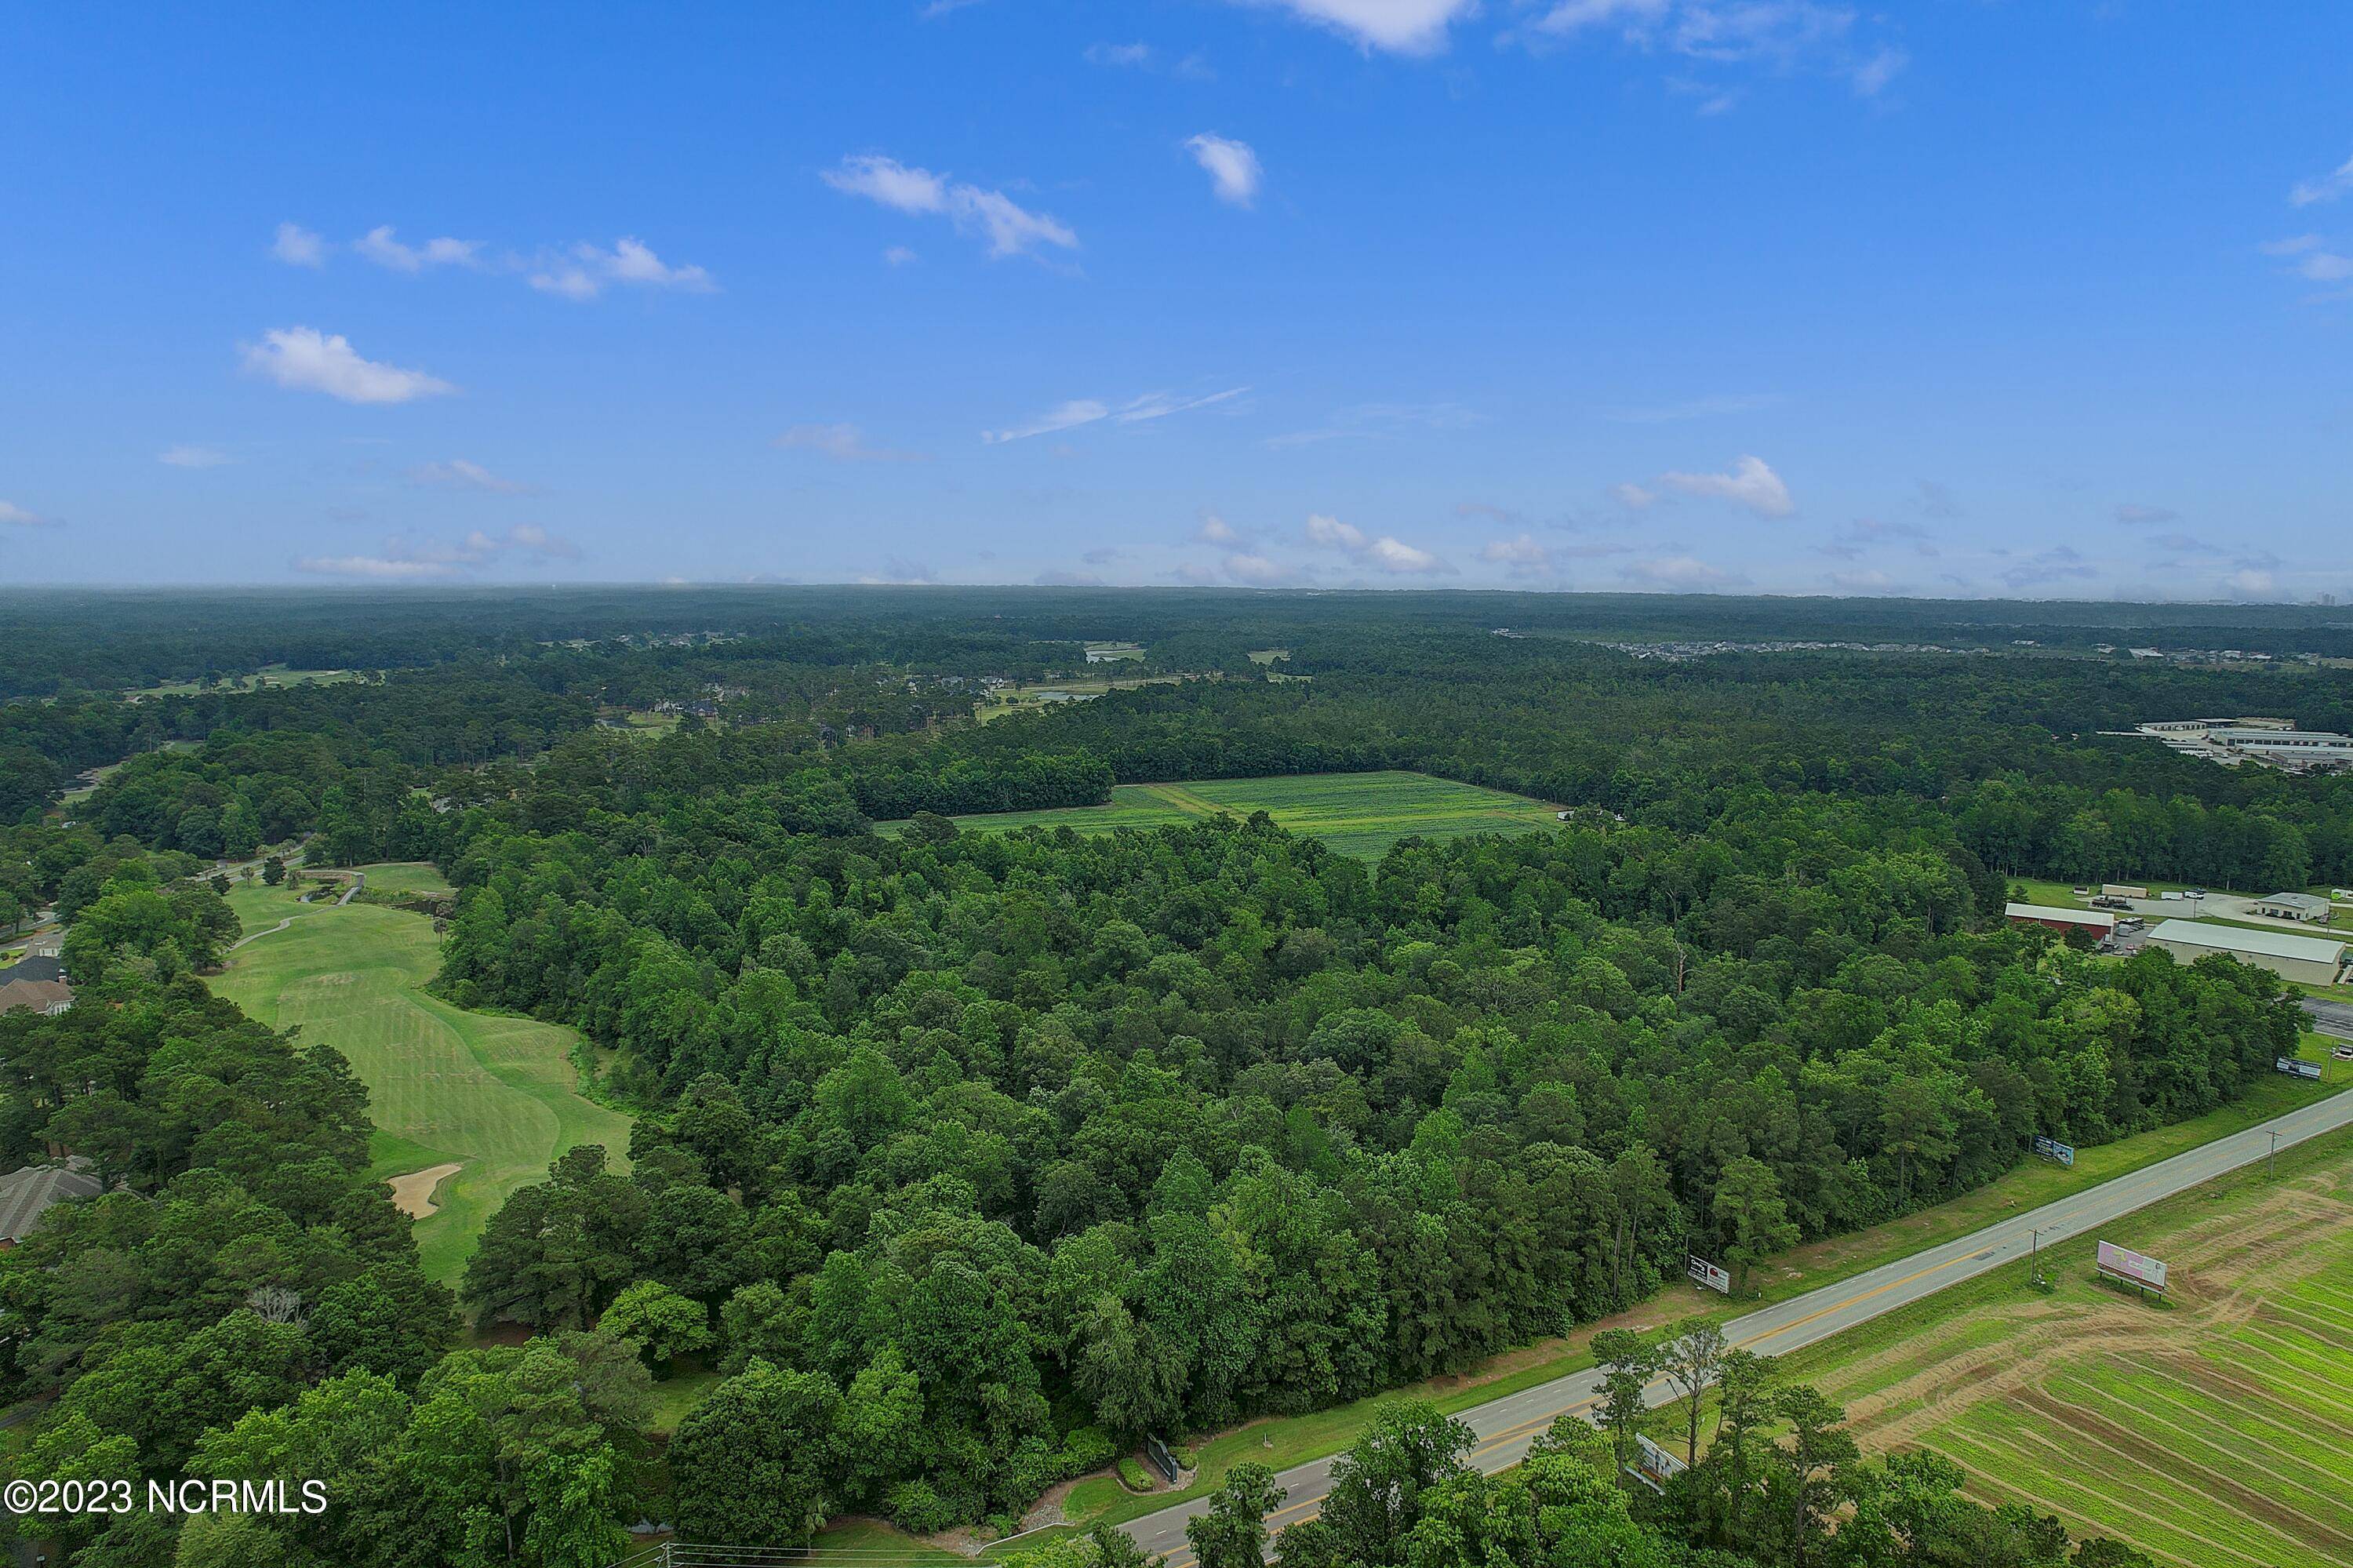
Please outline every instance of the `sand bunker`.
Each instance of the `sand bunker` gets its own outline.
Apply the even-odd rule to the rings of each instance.
[[[462,1169],[459,1163],[446,1163],[388,1179],[396,1208],[414,1218],[422,1219],[437,1212],[434,1195],[441,1182]]]

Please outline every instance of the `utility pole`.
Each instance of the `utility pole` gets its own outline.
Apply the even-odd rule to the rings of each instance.
[[[2277,1129],[2267,1129],[2270,1140],[2270,1147],[2267,1157],[2267,1177],[2275,1178],[2276,1169],[2276,1152],[2278,1141],[2281,1135]]]
[[[2042,1282],[2039,1268],[2039,1237],[2043,1227],[2031,1229],[2030,1235],[2030,1272],[2031,1281],[2038,1285]]]

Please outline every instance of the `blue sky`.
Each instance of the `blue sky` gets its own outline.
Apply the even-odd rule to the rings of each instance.
[[[242,7],[227,22],[184,8],[14,6],[1,20],[0,579],[30,583],[743,579],[1469,586],[2264,599],[2353,597],[2353,6],[1936,0],[1877,10],[1812,0],[864,0],[840,5]]]

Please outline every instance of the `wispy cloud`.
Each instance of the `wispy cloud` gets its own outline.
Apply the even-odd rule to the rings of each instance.
[[[157,455],[157,461],[166,465],[185,469],[206,469],[226,465],[233,461],[228,454],[214,448],[192,444],[176,444],[162,450]]]
[[[2001,573],[2001,579],[2013,589],[2086,579],[2097,576],[2095,571],[2073,546],[2062,545],[2050,547]]]
[[[412,483],[505,494],[527,494],[533,492],[532,486],[499,476],[480,464],[464,458],[422,463],[409,471],[408,478]]]
[[[27,528],[44,528],[62,525],[57,520],[37,513],[8,501],[0,501],[0,525]]]
[[[1481,549],[1482,559],[1504,567],[1507,576],[1516,578],[1547,578],[1556,575],[1551,551],[1530,534],[1524,532],[1512,538],[1491,540]]]
[[[1795,504],[1785,483],[1765,461],[1750,454],[1740,457],[1728,473],[1667,472],[1659,478],[1661,486],[1687,495],[1725,500],[1767,517],[1785,517],[1795,512]]]
[[[283,222],[279,225],[271,249],[272,255],[282,263],[315,269],[323,267],[327,249],[325,242],[320,235],[291,222]]]
[[[1444,50],[1451,24],[1477,11],[1477,0],[1241,0],[1245,4],[1280,9],[1297,17],[1340,33],[1368,52],[1377,49],[1405,55],[1426,56]]]
[[[1207,132],[1192,136],[1184,144],[1203,170],[1209,175],[1216,197],[1228,204],[1248,209],[1254,205],[1264,176],[1259,158],[1250,145],[1242,142]]]
[[[1535,19],[1514,34],[1536,48],[1599,36],[1613,37],[1640,50],[1681,57],[1694,69],[1744,66],[1843,78],[1859,97],[1878,98],[1910,61],[1905,49],[1883,38],[1859,37],[1858,12],[1843,5],[1804,0],[1552,0]],[[1701,102],[1701,112],[1718,112],[1728,106],[1720,91]],[[1711,90],[1705,83],[1687,82],[1683,86],[1703,95]]]
[[[260,343],[243,348],[245,367],[289,389],[319,391],[350,404],[398,404],[427,397],[455,393],[456,387],[422,371],[397,367],[361,357],[343,334],[325,334],[309,326],[266,331]]]
[[[1661,591],[1709,591],[1743,585],[1747,579],[1687,554],[1643,560],[1620,568],[1620,577],[1631,586]]]
[[[1071,399],[1027,422],[1001,429],[982,431],[982,440],[993,444],[1018,440],[1106,420],[1121,424],[1146,422],[1178,413],[1226,402],[1248,393],[1246,385],[1200,395],[1183,395],[1162,391],[1147,393],[1115,407],[1094,398]]]
[[[622,237],[609,251],[589,242],[575,245],[533,270],[528,278],[532,287],[578,302],[596,299],[613,284],[702,293],[715,291],[717,286],[706,270],[699,265],[670,265],[637,238]]]
[[[445,237],[429,239],[420,246],[412,247],[398,241],[392,225],[375,227],[352,245],[354,253],[385,269],[415,275],[427,267],[449,265],[475,266],[481,242]]]
[[[1630,482],[1616,483],[1609,488],[1608,493],[1612,500],[1630,511],[1645,511],[1656,505],[1660,498],[1655,491]]]
[[[474,531],[457,542],[413,541],[400,536],[388,541],[378,555],[311,556],[295,560],[292,569],[309,575],[378,580],[433,580],[460,577],[505,559],[520,559],[534,564],[577,559],[581,553],[575,546],[536,524],[517,524],[500,536]]]
[[[1856,596],[1898,594],[1908,591],[1908,586],[1892,579],[1887,573],[1873,567],[1829,573],[1824,581],[1837,593]]]
[[[2113,515],[2115,522],[2128,526],[2139,526],[2180,521],[2180,514],[2168,507],[2125,502],[2115,506]]]
[[[1055,217],[1024,208],[998,190],[984,188],[874,154],[846,156],[838,166],[820,175],[834,188],[909,215],[947,217],[959,230],[982,235],[991,259],[1036,254],[1043,247],[1075,250],[1080,244],[1075,233]]]
[[[1311,546],[1343,552],[1359,564],[1389,575],[1409,576],[1454,575],[1456,569],[1442,557],[1388,535],[1370,536],[1354,525],[1332,516],[1319,514],[1309,516],[1303,532]]]
[[[2353,191],[2353,157],[2325,175],[2299,182],[2291,189],[2289,200],[2296,207],[2304,207],[2335,200]]]
[[[1214,512],[1203,511],[1193,536],[1197,542],[1224,546],[1234,546],[1242,543],[1242,535]]]
[[[771,444],[781,449],[814,451],[839,461],[878,461],[899,462],[925,461],[925,454],[870,446],[860,428],[848,422],[796,424],[774,438]]]

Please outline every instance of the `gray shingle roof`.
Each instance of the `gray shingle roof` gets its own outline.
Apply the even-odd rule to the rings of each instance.
[[[0,1239],[17,1241],[37,1228],[43,1213],[58,1202],[91,1199],[102,1191],[99,1180],[86,1169],[88,1161],[76,1159],[66,1163],[27,1166],[0,1177]]]

